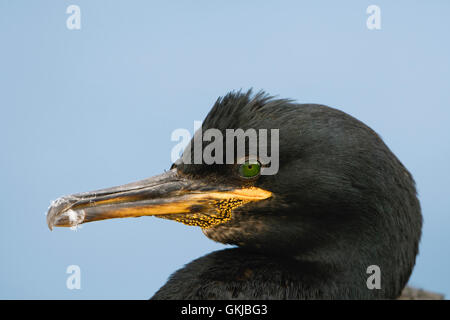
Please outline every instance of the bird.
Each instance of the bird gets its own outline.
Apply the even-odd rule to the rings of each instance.
[[[303,104],[269,95],[264,91],[250,91],[232,91],[218,98],[182,155],[166,172],[150,178],[116,187],[64,196],[54,201],[47,212],[48,227],[73,227],[81,223],[116,218],[151,216],[172,220],[199,228],[208,239],[233,246],[212,252],[189,263],[171,275],[166,283],[150,298],[155,300],[184,299],[225,299],[324,300],[397,299],[411,276],[419,249],[423,219],[413,177],[375,131],[354,117],[335,108],[319,104]],[[267,143],[266,148],[277,154],[278,170],[273,174],[262,174],[269,165],[261,159],[262,150],[251,151],[249,139],[245,140],[245,158],[237,160],[236,148],[227,148],[234,139],[220,143],[212,154],[223,160],[233,152],[231,164],[225,161],[213,163],[194,161],[196,138],[212,129],[224,140],[228,129],[254,130],[261,139],[261,129],[277,130],[276,140]],[[206,148],[208,141],[200,140],[200,147]]]

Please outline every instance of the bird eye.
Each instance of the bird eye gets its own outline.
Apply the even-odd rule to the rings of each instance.
[[[261,166],[259,162],[252,163],[248,162],[243,163],[245,164],[240,165],[239,169],[239,173],[241,177],[246,178],[252,178],[257,176],[260,174]]]

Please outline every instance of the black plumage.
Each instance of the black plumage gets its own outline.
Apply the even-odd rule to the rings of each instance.
[[[154,295],[154,299],[390,299],[398,297],[410,277],[418,251],[422,222],[421,210],[412,176],[373,130],[358,120],[341,111],[326,106],[313,104],[296,104],[289,100],[275,99],[262,93],[252,96],[250,91],[246,93],[230,93],[217,101],[203,123],[203,129],[216,128],[223,130],[230,128],[280,128],[280,171],[274,176],[260,176],[253,184],[274,193],[270,199],[236,208],[230,221],[202,230],[212,240],[239,247],[215,252],[195,260],[173,274],[167,283]],[[190,176],[213,181],[230,179],[233,174],[225,165],[193,165],[175,164],[178,171]],[[366,271],[369,265],[378,265],[381,271],[381,289],[368,289],[366,282],[369,275]]]

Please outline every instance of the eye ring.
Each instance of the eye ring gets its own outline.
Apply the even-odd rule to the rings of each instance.
[[[245,162],[239,165],[238,170],[237,170],[240,177],[241,178],[246,180],[250,180],[255,179],[259,177],[261,172],[261,167],[262,167],[260,162],[256,160],[251,162],[247,160]]]

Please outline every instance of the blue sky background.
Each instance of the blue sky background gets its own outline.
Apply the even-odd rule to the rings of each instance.
[[[410,284],[450,295],[450,220],[449,171],[450,145],[450,43],[448,39],[450,28],[450,2],[446,1],[205,1],[14,1],[0,0],[0,298],[58,298],[62,299],[101,298],[149,298],[176,269],[199,256],[224,247],[205,238],[199,229],[156,218],[120,219],[84,225],[77,233],[67,229],[47,230],[44,214],[51,200],[62,195],[121,184],[154,175],[170,167],[171,133],[176,128],[193,129],[193,121],[203,119],[217,97],[233,89],[264,89],[272,94],[336,107],[358,118],[376,130],[416,178],[425,221],[420,253]],[[381,7],[382,30],[372,32],[366,28],[366,7],[375,3]],[[81,30],[68,31],[66,9],[71,3],[81,7]],[[68,290],[66,268],[71,264],[79,265],[82,273],[81,290]]]

